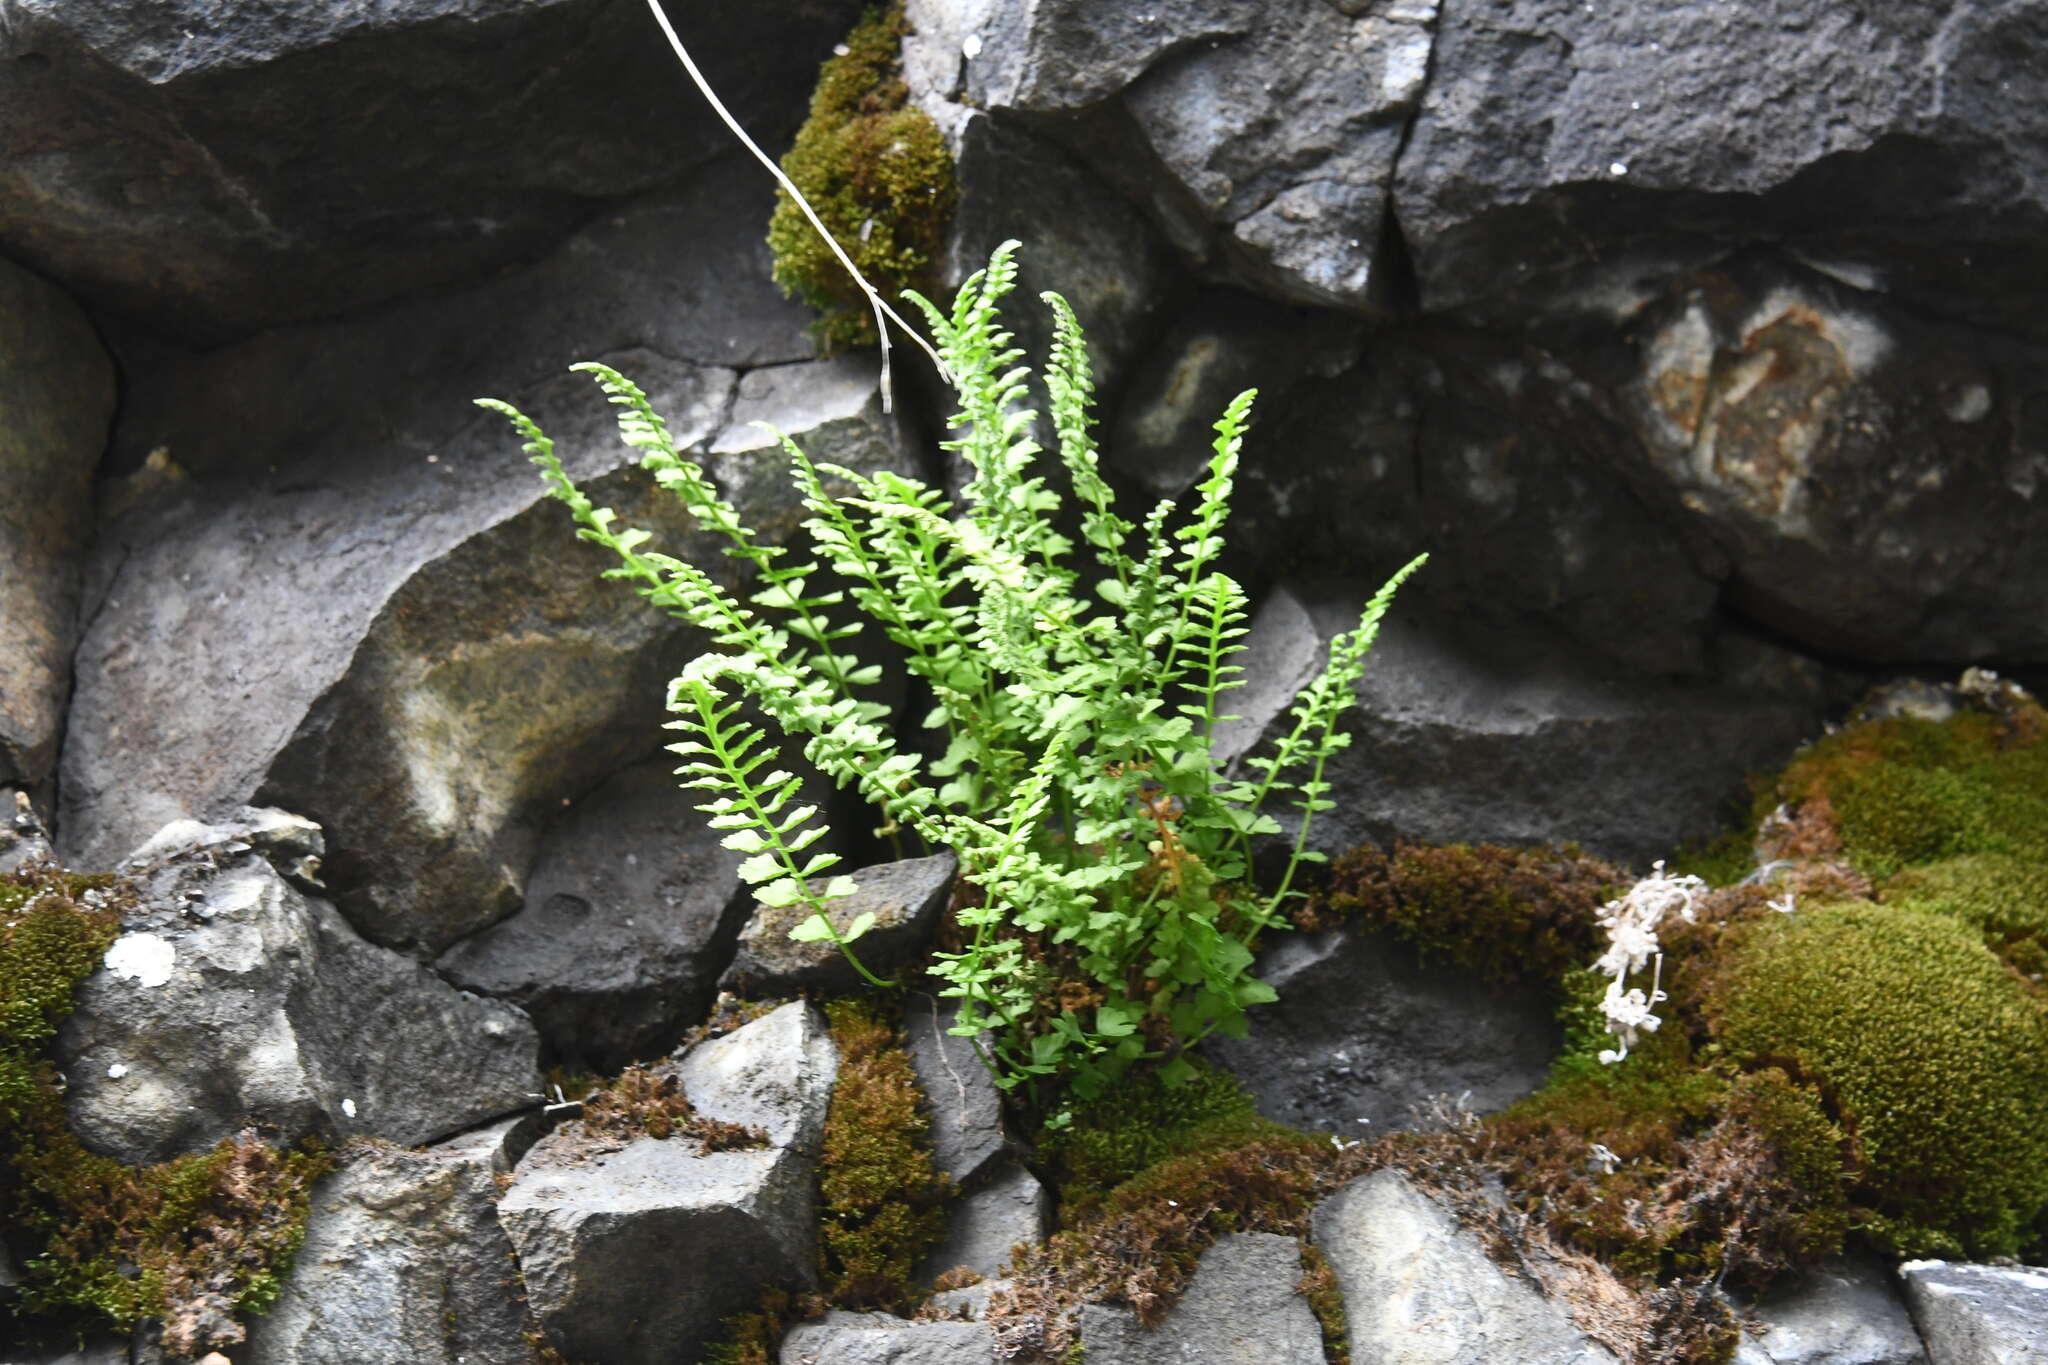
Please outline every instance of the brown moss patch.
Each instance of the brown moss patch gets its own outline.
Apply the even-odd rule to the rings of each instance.
[[[769,1137],[760,1128],[717,1120],[698,1113],[684,1094],[679,1075],[672,1069],[629,1066],[613,1082],[585,1098],[580,1124],[592,1137],[624,1140],[645,1136],[662,1139],[684,1134],[711,1152],[766,1147]]]
[[[1633,879],[1622,870],[1573,847],[1516,849],[1493,845],[1437,845],[1397,841],[1391,854],[1369,844],[1342,855],[1332,866],[1325,885],[1293,913],[1297,927],[1312,931],[1350,920],[1388,929],[1432,957],[1472,970],[1490,985],[1553,984],[1564,971],[1592,959],[1600,951],[1595,913],[1604,902],[1624,892]]]
[[[878,1002],[852,998],[829,1002],[825,1008],[833,1040],[839,1051],[839,1075],[828,1110],[820,1169],[821,1262],[829,1300],[838,1307],[906,1310],[922,1296],[912,1283],[916,1266],[942,1239],[951,1183],[935,1172],[926,1136],[929,1125],[925,1102],[894,1015]]]

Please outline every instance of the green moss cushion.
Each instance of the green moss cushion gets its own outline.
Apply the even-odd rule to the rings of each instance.
[[[1854,1143],[1858,1203],[1872,1210],[1867,1229],[1878,1242],[1906,1255],[2001,1255],[2016,1251],[2029,1221],[2048,1201],[2048,999],[2009,968],[1961,917],[1900,905],[1843,904],[1814,907],[1756,922],[1744,932],[1711,1005],[1723,1049],[1748,1065],[1776,1065],[1820,1088]]]

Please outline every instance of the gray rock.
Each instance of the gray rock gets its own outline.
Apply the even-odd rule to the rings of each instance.
[[[25,1353],[10,1357],[8,1365],[131,1365],[135,1358],[130,1342],[117,1338],[99,1338],[81,1345],[78,1349],[35,1354]]]
[[[827,904],[835,927],[843,932],[860,914],[874,913],[874,926],[851,947],[870,972],[883,976],[910,960],[926,943],[952,892],[956,863],[950,852],[878,865],[850,872],[857,888],[854,894]],[[740,932],[737,951],[720,982],[722,988],[760,998],[802,990],[841,991],[857,988],[862,978],[830,939],[802,942],[790,939],[789,933],[813,913],[801,905],[769,907],[756,903],[751,917]]]
[[[1186,1365],[1321,1365],[1325,1357],[1319,1324],[1295,1288],[1302,1275],[1299,1243],[1293,1238],[1264,1233],[1226,1235],[1205,1251],[1182,1297],[1155,1329],[1143,1329],[1128,1310],[1089,1305],[1080,1310],[1077,1327],[1090,1365],[1150,1365],[1154,1362],[1182,1362]]]
[[[532,1016],[551,1056],[605,1073],[673,1046],[687,1027],[703,1016],[750,902],[736,876],[740,855],[723,849],[694,806],[700,798],[677,788],[671,758],[661,757],[630,767],[572,806],[546,833],[526,882],[523,909],[449,949],[436,963],[456,986],[517,1003]]]
[[[1578,843],[1601,857],[1647,865],[1687,839],[1717,833],[1726,803],[1742,794],[1745,772],[1774,764],[1821,728],[1827,697],[1821,685],[1791,670],[1782,691],[1645,678],[1594,661],[1547,630],[1466,619],[1435,609],[1421,593],[1398,602],[1383,622],[1353,709],[1340,724],[1353,740],[1326,765],[1337,809],[1317,815],[1309,846],[1333,852],[1398,836],[1431,842]],[[1360,608],[1376,584],[1335,584],[1279,588],[1259,607],[1248,640],[1248,686],[1233,695],[1233,711],[1246,718],[1217,730],[1217,756],[1226,762],[1279,732],[1295,689],[1321,669],[1329,638],[1356,625]],[[1297,816],[1280,808],[1272,812],[1285,827]]]
[[[936,1292],[927,1301],[932,1308],[962,1320],[977,1321],[984,1317],[992,1296],[997,1292],[1012,1289],[1015,1281],[999,1278],[982,1280],[962,1288]]]
[[[1871,1260],[1855,1260],[1809,1274],[1787,1292],[1776,1293],[1750,1307],[1750,1314],[1765,1326],[1763,1333],[1740,1342],[1735,1365],[1927,1365],[1927,1353],[1887,1268]]]
[[[1205,1050],[1243,1082],[1266,1116],[1303,1129],[1333,1133],[1347,1141],[1410,1127],[1416,1112],[1437,1096],[1450,1095],[1473,1113],[1491,1113],[1540,1088],[1561,1042],[1553,1005],[1537,992],[1488,993],[1458,967],[1420,962],[1414,949],[1385,934],[1347,930],[1277,936],[1260,955],[1254,973],[1279,991],[1279,1001],[1252,1010],[1252,1036],[1246,1040],[1210,1039]]]
[[[991,1365],[995,1360],[993,1335],[986,1325],[974,1322],[915,1322],[880,1313],[832,1312],[819,1321],[798,1324],[785,1335],[778,1359],[781,1365]]]
[[[48,859],[53,855],[50,839],[26,792],[0,787],[0,811],[8,812],[0,820],[0,873],[12,872],[28,862]]]
[[[1343,1296],[1353,1359],[1393,1365],[1488,1365],[1506,1360],[1525,1365],[1615,1365],[1616,1358],[1573,1326],[1562,1307],[1490,1261],[1475,1236],[1461,1228],[1455,1218],[1393,1170],[1383,1170],[1351,1182],[1321,1204],[1313,1216],[1313,1237],[1334,1270]]]
[[[527,1336],[536,1327],[519,1294],[512,1248],[496,1217],[497,1181],[523,1148],[517,1130],[535,1121],[514,1119],[419,1151],[375,1146],[356,1149],[342,1168],[315,1185],[307,1233],[280,1298],[267,1312],[250,1320],[250,1358],[278,1365],[353,1365],[366,1361],[409,1361],[429,1365],[531,1365],[540,1355]]]
[[[0,261],[0,411],[7,415],[0,437],[0,482],[15,492],[0,503],[0,607],[0,783],[40,787],[54,772],[71,673],[70,656],[77,640],[80,579],[92,535],[91,478],[107,443],[115,395],[113,365],[83,313],[62,291],[7,261]]]
[[[975,1040],[948,1032],[959,1015],[957,1002],[941,1002],[934,996],[919,994],[907,999],[903,1015],[906,1044],[918,1083],[929,1105],[931,1122],[928,1131],[935,1170],[962,1187],[974,1182],[999,1159],[1005,1150],[1002,1099],[990,1073],[976,1052]]]
[[[1144,205],[1179,249],[1286,298],[1367,310],[1382,308],[1386,292],[1374,269],[1395,157],[1426,76],[1436,4],[1420,0],[1354,16],[1318,0],[1259,6],[1240,0],[1169,0],[1155,4],[1085,4],[1070,0],[1018,9],[931,2],[911,6],[911,21],[921,31],[905,67],[914,84],[988,112],[999,123],[1024,116],[1046,127]]]
[[[143,910],[129,917],[106,967],[87,980],[57,1042],[71,1123],[91,1146],[131,1164],[147,1164],[210,1146],[252,1122],[274,1128],[285,1142],[313,1133],[333,1141],[361,1135],[406,1144],[430,1141],[529,1105],[540,1091],[535,1030],[520,1010],[460,992],[414,962],[361,940],[331,905],[298,892],[241,840],[192,847],[147,873]]]
[[[866,360],[821,361],[737,388],[727,363],[785,360],[805,347],[795,316],[772,295],[757,231],[735,229],[750,186],[719,168],[590,230],[539,267],[452,298],[423,302],[362,322],[286,331],[200,357],[163,360],[141,376],[120,437],[126,450],[169,448],[190,477],[145,469],[101,537],[99,611],[83,645],[65,757],[63,838],[74,864],[105,864],[171,818],[213,815],[256,794],[320,821],[332,846],[326,874],[346,915],[374,940],[429,955],[517,910],[540,829],[562,807],[659,741],[666,680],[703,642],[602,573],[610,556],[575,541],[565,510],[546,501],[503,421],[469,406],[476,393],[508,393],[546,426],[591,496],[736,587],[753,585],[637,468],[611,428],[611,411],[584,375],[534,381],[575,359],[608,356],[646,388],[681,446],[708,447],[744,397],[824,458],[913,466],[896,419],[883,417]],[[776,538],[795,536],[801,515],[778,453],[732,441],[704,462],[749,522]]]
[[[221,7],[206,0],[27,0],[11,7],[0,73],[0,241],[13,256],[159,331],[214,341],[476,278],[543,252],[603,204],[668,181],[730,148],[729,136],[688,83],[642,6],[587,0],[336,0],[278,8]],[[860,13],[848,0],[770,9],[726,1],[693,6],[683,27],[694,54],[726,101],[771,146],[802,117],[817,65]]]
[[[1786,240],[1841,274],[1949,316],[1966,315],[2039,334],[2039,312],[2019,302],[2041,277],[2042,149],[2022,119],[2041,78],[2042,35],[2031,5],[1993,0],[1953,23],[1941,9],[1892,7],[1865,12],[1811,5],[1694,7],[1674,13],[1555,0],[1514,0],[1445,12],[1420,113],[1399,165],[1395,194],[1427,309],[1512,306],[1553,292],[1575,272],[1646,245],[1677,254],[1729,241]]]
[[[1073,307],[1085,333],[1094,380],[1104,389],[1120,382],[1150,332],[1157,310],[1173,285],[1170,252],[1144,214],[1067,150],[1013,119],[939,106],[941,126],[951,124],[961,201],[950,231],[944,270],[951,289],[985,266],[991,251],[1004,240],[1019,238],[1018,283],[1004,319],[1035,364],[1049,353],[1051,317],[1038,298],[1043,291],[1057,292]]]
[[[671,1063],[696,1111],[710,1118],[763,1128],[771,1142],[764,1148],[705,1152],[689,1137],[597,1142],[578,1124],[566,1125],[540,1141],[518,1167],[498,1214],[515,1246],[530,1303],[555,1347],[569,1357],[637,1365],[696,1359],[728,1315],[750,1309],[767,1286],[810,1287],[816,1282],[814,1165],[836,1068],[836,1056],[817,1011],[794,1002]]]
[[[1681,535],[1686,516],[1659,517],[1615,472],[1642,463],[1636,436],[1551,353],[1523,338],[1429,321],[1367,336],[1354,318],[1264,302],[1232,291],[1200,295],[1141,364],[1120,411],[1111,457],[1118,472],[1150,495],[1190,498],[1208,460],[1212,425],[1228,399],[1246,387],[1261,391],[1236,478],[1228,536],[1237,571],[1256,582],[1390,570],[1426,547],[1433,561],[1414,591],[1468,613],[1548,622],[1601,654],[1654,674],[1700,673],[1719,589]]]
[[[1915,1260],[1899,1267],[1908,1303],[1933,1365],[2041,1365],[2048,1360],[2048,1268],[2024,1266],[2004,1267]]]
[[[985,1277],[994,1277],[1010,1262],[1012,1249],[1020,1244],[1034,1244],[1045,1238],[1051,1207],[1049,1195],[1035,1175],[1019,1164],[1005,1162],[989,1173],[981,1187],[966,1192],[949,1208],[945,1238],[923,1261],[916,1278],[926,1283],[963,1266]]]
[[[1616,447],[1611,463],[1716,572],[1735,610],[1814,650],[1875,661],[1994,658],[2048,660],[2048,627],[2030,607],[2048,591],[2048,504],[2036,494],[2048,481],[2048,431],[2031,412],[2043,388],[2044,350],[1924,321],[1915,311],[1773,253],[1759,252],[1679,276],[1633,308],[1626,345],[1582,350],[1579,368],[1593,385],[1612,392],[1635,440]]]

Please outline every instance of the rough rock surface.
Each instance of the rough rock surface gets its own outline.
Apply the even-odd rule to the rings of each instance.
[[[10,490],[0,507],[0,692],[0,784],[41,785],[54,773],[77,633],[81,574],[92,535],[91,479],[103,451],[113,412],[116,379],[109,358],[81,310],[61,290],[11,263],[0,259],[0,485]]]
[[[1435,3],[1424,0],[1363,10],[1308,0],[1261,5],[1241,0],[1174,0],[1141,6],[1063,1],[1016,10],[990,5],[913,4],[911,21],[929,34],[926,52],[907,64],[913,79],[942,90],[962,89],[967,104],[1002,115],[1090,117],[1064,120],[1064,136],[1117,183],[1131,185],[1177,247],[1287,297],[1350,308],[1378,308],[1384,291],[1373,271],[1395,158],[1427,73]]]
[[[1490,1261],[1475,1236],[1461,1229],[1455,1218],[1396,1172],[1387,1169],[1353,1181],[1320,1205],[1313,1217],[1313,1236],[1335,1273],[1342,1292],[1353,1358],[1395,1365],[1488,1365],[1511,1360],[1523,1365],[1615,1365],[1615,1356],[1573,1327],[1560,1305]]]
[[[886,1314],[832,1311],[819,1321],[799,1324],[785,1336],[778,1359],[781,1365],[988,1365],[995,1360],[993,1334],[987,1325],[976,1322],[914,1322]]]
[[[1367,662],[1357,706],[1342,723],[1353,741],[1325,767],[1337,807],[1316,817],[1309,845],[1333,852],[1398,835],[1419,840],[1525,844],[1574,841],[1602,857],[1645,865],[1687,840],[1719,832],[1727,804],[1742,795],[1744,773],[1776,763],[1822,727],[1825,681],[1810,664],[1778,669],[1772,686],[1692,684],[1637,677],[1590,660],[1551,633],[1524,627],[1484,626],[1431,611],[1425,601],[1397,601]],[[1331,636],[1356,626],[1360,607],[1377,584],[1279,588],[1258,609],[1246,644],[1261,666],[1232,701],[1243,720],[1218,728],[1217,755],[1226,761],[1279,731],[1297,687],[1320,672]]]
[[[133,476],[98,550],[99,608],[78,655],[78,683],[64,757],[62,838],[75,865],[109,863],[163,822],[262,797],[320,820],[332,849],[328,873],[343,911],[372,939],[428,955],[516,910],[542,820],[659,742],[665,681],[702,644],[617,582],[599,579],[609,555],[575,541],[565,510],[547,501],[505,424],[468,404],[476,393],[505,393],[543,423],[591,496],[738,586],[741,569],[650,485],[611,430],[611,411],[586,376],[559,374],[573,359],[609,357],[646,389],[683,447],[720,441],[736,411],[774,420],[823,461],[914,468],[896,419],[883,417],[867,361],[796,362],[740,384],[729,364],[787,361],[806,347],[793,314],[772,295],[756,232],[721,197],[749,202],[752,188],[720,166],[581,235],[544,264],[453,298],[411,305],[362,322],[296,329],[148,370],[124,418],[116,454],[164,447],[172,453]],[[787,538],[800,516],[778,457],[744,433],[705,465],[757,530]],[[421,356],[436,357],[434,383],[408,381]]]
[[[274,1129],[282,1139],[373,1137],[404,1144],[430,1141],[528,1106],[539,1094],[534,1027],[516,1007],[471,996],[400,955],[363,941],[328,903],[297,891],[232,827],[222,837],[192,839],[148,874],[143,910],[128,919],[111,961],[137,964],[127,973],[104,967],[86,981],[58,1039],[71,1123],[90,1146],[133,1164],[146,1164],[210,1146],[252,1122]]]
[[[1278,935],[1263,952],[1253,971],[1279,991],[1279,1001],[1252,1010],[1252,1035],[1248,1040],[1210,1039],[1205,1049],[1250,1089],[1262,1113],[1281,1122],[1351,1140],[1409,1127],[1417,1109],[1444,1095],[1475,1113],[1493,1112],[1541,1087],[1561,1040],[1552,1005],[1534,992],[1489,995],[1468,973],[1441,963],[1421,963],[1413,948],[1386,935],[1342,928],[1317,935]]]
[[[1198,1362],[1202,1365],[1321,1365],[1326,1355],[1317,1319],[1295,1289],[1303,1271],[1296,1239],[1262,1232],[1224,1236],[1204,1252],[1181,1299],[1156,1328],[1144,1329],[1129,1310],[1089,1304],[1080,1311],[1077,1326],[1090,1365],[1151,1365],[1152,1361]]]
[[[2048,1360],[2048,1268],[2024,1266],[2003,1267],[1918,1260],[1899,1267],[1907,1299],[1933,1365],[2044,1365]]]
[[[750,902],[736,876],[741,855],[719,848],[720,833],[706,829],[694,796],[677,788],[672,759],[663,755],[624,770],[567,810],[545,835],[526,881],[524,906],[518,913],[447,950],[436,965],[459,987],[517,1003],[531,1015],[552,1057],[601,1072],[614,1072],[631,1060],[665,1052],[705,1012]]]
[[[405,1361],[428,1365],[532,1365],[540,1356],[528,1336],[536,1327],[519,1294],[511,1244],[496,1218],[497,1182],[530,1144],[535,1119],[512,1119],[418,1151],[382,1146],[355,1149],[345,1167],[315,1185],[307,1234],[280,1299],[250,1324],[249,1357],[270,1365],[356,1365],[369,1361]]]
[[[935,1170],[961,1187],[972,1183],[1002,1156],[1006,1143],[1001,1095],[970,1038],[955,1036],[948,1031],[958,1017],[957,1003],[921,994],[908,997],[904,1011],[904,1029],[907,1049],[919,1084],[929,1105],[931,1124],[928,1133]]]
[[[689,1137],[596,1140],[575,1123],[544,1137],[520,1164],[499,1211],[515,1247],[531,1305],[555,1347],[571,1358],[644,1365],[696,1358],[726,1316],[752,1308],[764,1287],[807,1287],[816,1281],[814,1170],[837,1061],[822,1019],[810,1005],[794,1002],[669,1064],[699,1115],[761,1128],[769,1139],[765,1147],[708,1152]]]
[[[1045,1237],[1051,1208],[1049,1194],[1036,1176],[1020,1164],[1005,1161],[988,1172],[980,1186],[965,1193],[949,1208],[945,1237],[923,1262],[917,1277],[927,1283],[961,1266],[985,1277],[997,1276],[1011,1259],[1012,1248],[1020,1244],[1034,1244]]]
[[[1811,1273],[1788,1292],[1772,1296],[1749,1307],[1749,1315],[1763,1323],[1766,1330],[1739,1343],[1734,1365],[1927,1365],[1927,1352],[1887,1267],[1872,1260],[1853,1260]]]
[[[851,947],[870,972],[885,976],[925,947],[932,929],[950,897],[957,862],[949,851],[927,857],[880,864],[848,873],[857,887],[853,895],[828,903],[830,917],[841,932],[863,913],[875,914],[874,926]],[[758,997],[785,995],[799,990],[844,991],[858,988],[862,978],[830,939],[798,942],[788,934],[813,913],[801,905],[770,907],[758,904],[739,935],[737,952],[720,982],[723,988]]]
[[[2032,304],[2042,272],[2048,155],[2031,122],[2043,88],[2048,32],[2027,0],[1991,0],[1965,7],[1691,6],[1673,10],[1559,0],[1503,0],[1495,5],[1446,6],[1419,115],[1395,176],[1394,194],[1428,311],[1471,305],[1498,313],[1571,286],[1573,274],[1633,256],[1671,259],[1742,241],[1782,239],[1846,277],[1933,311],[2041,334],[2041,314]]]
[[[206,0],[27,0],[11,6],[0,66],[0,240],[8,254],[161,331],[213,341],[471,278],[539,253],[605,203],[658,185],[728,149],[729,139],[683,76],[643,5],[606,0],[331,0],[307,6],[222,6]],[[724,1],[693,5],[676,20],[723,98],[770,141],[792,130],[807,101],[811,72],[860,12],[849,0],[769,7]]]
[[[1577,346],[1579,379],[1615,396],[1632,436],[1609,462],[1695,551],[1703,570],[1723,579],[1733,609],[1816,651],[1879,661],[1926,659],[2048,659],[2048,625],[2027,609],[2048,585],[2048,432],[2037,412],[2045,392],[2043,348],[1924,318],[1893,300],[1846,283],[1780,252],[1754,251],[1646,289],[1630,311],[1625,345]]]

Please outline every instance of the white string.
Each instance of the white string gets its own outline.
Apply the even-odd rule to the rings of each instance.
[[[753,140],[717,96],[688,53],[666,15],[659,0],[648,0],[648,5],[670,45],[697,88],[732,133],[765,166],[784,191],[788,193],[868,299],[874,313],[881,353],[881,393],[884,412],[893,410],[888,322],[893,322],[925,352],[946,382],[952,383],[952,374],[940,356],[911,325],[898,315],[864,277],[815,212],[810,203],[775,162]]]

